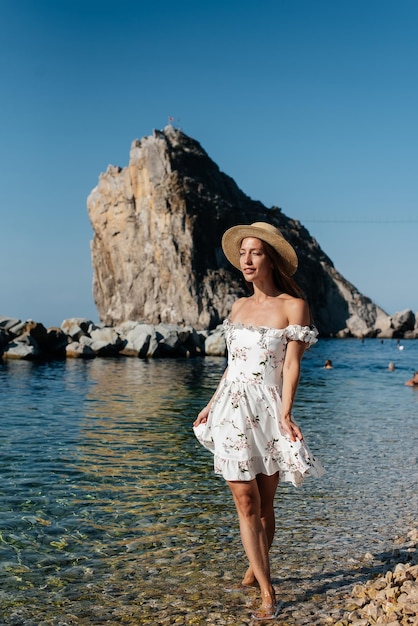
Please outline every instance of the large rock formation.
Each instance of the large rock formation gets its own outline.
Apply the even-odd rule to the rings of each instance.
[[[391,325],[388,316],[339,274],[332,262],[300,222],[285,216],[278,207],[269,208],[245,195],[230,177],[221,172],[198,143],[177,129],[169,125],[162,131],[154,131],[153,135],[133,142],[128,168],[109,166],[88,198],[88,210],[94,234],[91,248],[94,274],[93,287],[95,301],[101,321],[113,327],[127,320],[147,322],[151,324],[166,323],[190,325],[198,329],[214,327],[228,315],[234,298],[245,293],[245,287],[240,275],[225,259],[220,244],[222,234],[231,225],[267,220],[280,228],[286,238],[294,245],[299,257],[299,268],[295,277],[303,289],[311,306],[316,324],[322,335],[374,336],[379,330],[387,331]]]

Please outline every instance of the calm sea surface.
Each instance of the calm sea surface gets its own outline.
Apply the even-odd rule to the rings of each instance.
[[[1,426],[0,431],[0,624],[53,624],[242,624],[250,613],[242,597],[223,593],[223,585],[240,579],[246,566],[231,497],[222,479],[212,474],[212,456],[195,441],[190,425],[213,392],[226,364],[223,358],[147,361],[128,359],[71,360],[40,364],[21,361],[0,363]],[[301,488],[280,485],[276,499],[277,533],[271,554],[273,575],[281,595],[287,602],[319,604],[327,586],[351,581],[353,564],[369,553],[383,552],[396,536],[409,530],[416,520],[418,497],[418,390],[403,385],[418,366],[418,340],[404,341],[402,352],[392,340],[322,340],[305,354],[295,413],[309,443],[325,465],[328,474],[320,480],[307,479]],[[325,370],[322,366],[326,358],[332,359],[335,369]],[[395,372],[388,372],[388,361],[395,361]]]

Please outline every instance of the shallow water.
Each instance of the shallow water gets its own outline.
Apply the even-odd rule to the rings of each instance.
[[[226,364],[223,358],[146,361],[126,359],[71,360],[40,364],[21,361],[0,363],[1,424],[0,437],[0,556],[0,619],[2,624],[246,624],[257,595],[223,594],[223,585],[240,579],[246,565],[239,537],[234,507],[224,481],[212,474],[212,457],[194,439],[190,424],[211,395]],[[412,527],[417,510],[418,390],[403,386],[418,366],[418,341],[404,341],[405,350],[399,351],[395,341],[323,340],[306,353],[295,413],[307,439],[326,467],[327,475],[318,481],[308,479],[302,487],[280,486],[276,500],[277,532],[271,555],[274,582],[287,605],[317,610],[329,589],[356,580],[355,564],[368,552],[377,554],[387,549],[395,535]],[[321,368],[327,357],[336,365],[331,371]],[[394,373],[387,370],[389,360],[397,363]]]

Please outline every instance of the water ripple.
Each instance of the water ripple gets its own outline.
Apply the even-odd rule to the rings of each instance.
[[[226,364],[223,359],[142,361],[138,359],[103,359],[46,363],[10,362],[1,366],[2,426],[0,433],[1,508],[0,529],[0,616],[3,624],[147,624],[156,624],[156,606],[161,623],[205,624],[211,614],[222,624],[236,624],[236,615],[248,615],[248,607],[242,598],[219,599],[220,587],[228,580],[238,580],[245,567],[232,501],[223,481],[212,474],[212,458],[194,439],[190,424],[212,393]],[[418,342],[407,342],[405,351],[398,354],[395,341],[323,341],[306,355],[295,410],[304,433],[328,470],[325,477],[296,489],[288,485],[280,487],[276,500],[277,536],[272,552],[272,566],[285,601],[315,606],[330,587],[353,579],[351,563],[371,550],[378,553],[392,540],[394,527],[403,532],[412,524],[417,503],[418,393],[402,384],[418,366]],[[333,371],[321,368],[326,357],[335,363]],[[387,372],[388,361],[396,361],[396,372]]]

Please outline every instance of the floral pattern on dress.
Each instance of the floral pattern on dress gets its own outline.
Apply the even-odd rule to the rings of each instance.
[[[231,358],[232,360],[239,359],[245,361],[247,360],[247,354],[248,350],[244,347],[236,347],[231,353]]]
[[[260,419],[257,414],[256,416],[247,416],[246,421],[248,428],[257,428],[260,422]]]
[[[215,473],[221,475],[227,480],[250,480],[260,473],[271,475],[279,471],[279,479],[300,486],[305,476],[321,476],[324,472],[322,465],[311,453],[305,440],[294,442],[280,429],[281,409],[282,375],[288,341],[302,341],[309,345],[316,343],[318,334],[315,328],[292,325],[282,329],[235,324],[227,320],[223,323],[228,352],[228,370],[215,395],[207,422],[193,429],[200,443],[213,453]]]
[[[235,409],[239,408],[241,399],[245,395],[245,391],[238,389],[237,390],[229,394],[230,399],[232,407]]]

